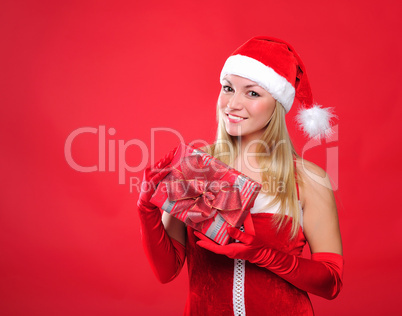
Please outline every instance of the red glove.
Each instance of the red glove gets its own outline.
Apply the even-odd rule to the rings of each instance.
[[[170,171],[169,166],[172,160],[177,149],[177,146],[152,167],[146,168],[143,175],[143,180],[141,186],[141,190],[137,204],[139,210],[144,211],[148,211],[152,212],[158,209],[158,207],[149,202],[158,184]]]
[[[300,289],[328,299],[334,299],[339,293],[342,286],[343,264],[343,256],[333,253],[313,253],[311,259],[302,258],[279,251],[265,246],[259,239],[252,235],[243,232],[233,227],[229,227],[228,232],[230,236],[239,241],[224,246],[216,244],[215,242],[198,232],[194,232],[201,240],[196,244],[215,253],[225,255],[233,259],[243,259],[269,270]]]
[[[137,205],[140,222],[141,237],[144,249],[152,269],[160,283],[166,283],[174,279],[179,273],[185,261],[185,247],[179,242],[174,239],[169,237],[163,225],[161,213],[158,207],[149,202],[155,190],[157,185],[170,171],[169,165],[176,151],[176,148],[170,152],[153,167],[148,167],[145,171]]]

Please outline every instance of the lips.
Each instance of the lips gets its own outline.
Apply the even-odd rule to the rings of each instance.
[[[246,119],[246,118],[231,114],[227,113],[226,114],[228,118],[229,122],[236,123],[240,122]]]

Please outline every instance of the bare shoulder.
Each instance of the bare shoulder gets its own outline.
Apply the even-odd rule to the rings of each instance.
[[[319,202],[320,201],[328,203],[333,206],[334,202],[334,197],[330,178],[326,171],[320,167],[313,163],[305,159],[297,158],[296,160],[297,172],[299,180],[300,197],[302,203],[303,209],[310,204]]]
[[[326,176],[326,172],[320,167],[315,164],[314,163],[300,157],[299,156],[296,160],[297,170],[298,172],[303,173],[313,173],[317,175],[317,176],[324,177]]]
[[[317,165],[305,159],[299,158],[296,159],[297,174],[300,175],[300,185],[306,187],[312,186],[313,188],[317,190],[326,188],[332,190],[332,187],[329,175],[328,176],[327,172]]]

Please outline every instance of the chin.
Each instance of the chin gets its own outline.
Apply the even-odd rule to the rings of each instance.
[[[237,131],[233,131],[226,129],[225,129],[228,135],[235,137],[238,136],[242,136],[242,133],[240,133]]]

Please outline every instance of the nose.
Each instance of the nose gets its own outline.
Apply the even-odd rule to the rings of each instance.
[[[241,96],[237,93],[233,93],[228,101],[227,106],[229,109],[236,110],[242,109],[243,106],[242,105]]]

